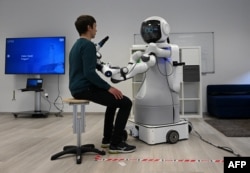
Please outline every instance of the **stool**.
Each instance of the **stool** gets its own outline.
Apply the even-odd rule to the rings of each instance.
[[[94,144],[89,144],[81,145],[81,133],[84,132],[85,132],[85,105],[89,104],[89,101],[87,100],[80,100],[72,98],[67,98],[62,100],[64,101],[62,102],[68,103],[68,104],[73,106],[73,133],[77,135],[77,145],[75,146],[64,146],[62,151],[53,155],[51,158],[51,160],[55,160],[61,156],[68,154],[75,154],[76,156],[76,163],[79,164],[82,162],[82,154],[88,152],[93,152],[101,155],[105,155],[105,151],[101,151],[95,148]],[[81,111],[79,116],[77,108],[80,104],[81,108]]]

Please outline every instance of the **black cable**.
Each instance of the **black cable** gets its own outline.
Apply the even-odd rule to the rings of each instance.
[[[49,107],[48,112],[50,112],[51,108],[51,103],[48,98],[49,97],[45,97],[43,94],[42,97],[42,98],[49,103]]]
[[[167,58],[163,58],[165,62],[166,60],[169,65],[170,65],[171,69],[171,70],[170,74],[167,74],[166,66],[166,63],[164,63],[165,65],[165,72],[166,74],[165,74],[161,71],[159,65],[159,61],[157,57],[156,60],[157,67],[162,76],[167,76],[165,77],[172,75],[174,73],[173,66],[169,61],[167,61]]]
[[[59,80],[59,74],[58,76],[58,80],[57,84],[58,88],[58,95],[54,101],[53,103],[55,107],[55,108],[60,112],[55,115],[57,116],[62,116],[61,112],[62,113],[63,112],[64,104],[62,100],[62,97],[60,95]],[[60,108],[57,106],[57,102],[60,98],[60,102],[62,103],[58,103],[63,106]]]
[[[230,147],[224,146],[219,146],[212,143],[207,140],[206,140],[195,130],[194,130],[191,122],[189,122],[189,125],[191,125],[192,129],[197,136],[198,134],[198,136],[202,141],[215,147],[228,152],[236,156],[236,157],[240,157],[242,156],[234,151]]]

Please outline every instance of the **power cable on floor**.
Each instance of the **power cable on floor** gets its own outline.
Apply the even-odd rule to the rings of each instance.
[[[236,156],[237,157],[241,157],[241,155],[235,152],[232,148],[225,146],[219,146],[212,143],[205,139],[195,130],[194,130],[193,126],[191,122],[189,122],[190,127],[191,125],[192,130],[194,133],[195,134],[204,142],[213,146],[220,149],[228,152]]]

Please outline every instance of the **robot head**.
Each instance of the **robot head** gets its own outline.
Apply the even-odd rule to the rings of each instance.
[[[166,20],[160,17],[156,16],[152,16],[143,21],[143,22],[141,26],[141,35],[143,39],[146,43],[155,42],[153,43],[160,42],[165,42],[167,39],[169,35],[170,29],[170,27]]]

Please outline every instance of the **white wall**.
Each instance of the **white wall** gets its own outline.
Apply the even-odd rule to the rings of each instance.
[[[215,73],[203,75],[203,102],[204,112],[206,112],[206,86],[209,84],[250,84],[250,58],[249,54],[250,46],[250,0],[201,0],[143,0],[139,1],[129,0],[99,0],[74,0],[70,1],[66,0],[0,0],[0,93],[1,99],[0,112],[13,112],[33,109],[34,101],[34,93],[23,93],[17,90],[25,86],[26,75],[4,75],[5,37],[43,36],[65,35],[67,39],[67,56],[73,43],[78,37],[74,27],[74,22],[77,17],[82,14],[89,14],[94,16],[97,21],[98,32],[95,41],[97,42],[107,35],[111,37],[102,50],[103,61],[110,62],[114,65],[125,66],[129,58],[129,49],[133,43],[133,34],[139,33],[141,22],[146,18],[153,15],[157,15],[166,19],[170,25],[172,32],[214,32],[215,58]],[[44,88],[49,94],[49,98],[52,102],[58,97],[58,86],[60,90],[60,96],[65,97],[70,97],[68,86],[68,64],[66,75],[59,76],[42,76],[46,82]],[[125,94],[131,97],[131,81],[126,81],[117,85]],[[104,111],[104,107],[92,103],[88,106],[87,111],[92,112],[100,112]],[[48,109],[48,104],[42,99],[42,109]],[[64,111],[68,112],[72,110],[65,104]],[[16,92],[16,101],[12,100],[14,89]],[[52,106],[52,112],[57,110]]]

